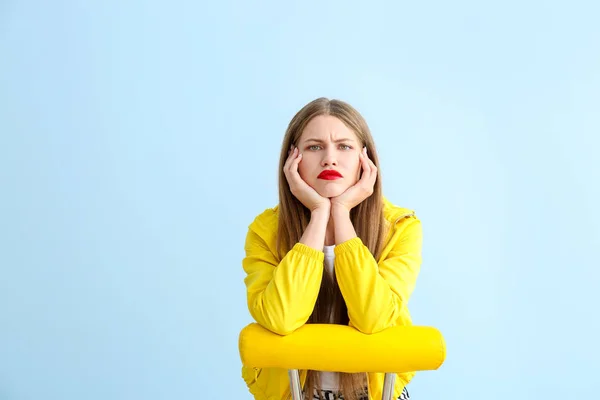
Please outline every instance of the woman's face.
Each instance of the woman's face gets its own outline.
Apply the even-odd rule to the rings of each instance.
[[[321,115],[312,119],[305,128],[297,144],[298,149],[303,155],[298,167],[299,173],[303,180],[323,197],[331,198],[339,195],[358,181],[361,168],[359,154],[363,147],[356,134],[337,118],[329,115]],[[323,170],[334,170],[340,173],[342,177],[334,179],[325,179],[319,176]]]

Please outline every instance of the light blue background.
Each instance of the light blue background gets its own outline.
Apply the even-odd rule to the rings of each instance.
[[[256,214],[277,203],[277,161],[284,129],[296,110],[318,96],[344,99],[354,105],[369,121],[381,157],[384,193],[393,203],[416,210],[424,225],[424,263],[410,307],[416,324],[437,326],[447,338],[448,359],[439,371],[419,373],[409,387],[414,399],[589,399],[598,397],[600,200],[600,30],[597,1],[417,2],[289,2],[103,1],[5,1],[0,1],[0,399],[250,399],[241,376],[236,335],[251,320],[246,308],[241,262],[246,229]]]

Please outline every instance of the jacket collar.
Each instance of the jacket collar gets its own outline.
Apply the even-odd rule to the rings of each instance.
[[[393,204],[384,196],[382,196],[384,206],[383,210],[385,218],[391,223],[395,223],[399,220],[406,217],[410,216],[414,216],[415,214],[414,210],[397,206]],[[272,208],[275,213],[278,214],[278,205]]]

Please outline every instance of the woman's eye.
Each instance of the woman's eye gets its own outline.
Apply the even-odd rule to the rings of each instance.
[[[310,150],[316,150],[322,146],[318,145],[311,145],[307,148]],[[348,145],[344,144],[342,144],[339,146],[345,150],[353,149],[352,148],[352,147]]]

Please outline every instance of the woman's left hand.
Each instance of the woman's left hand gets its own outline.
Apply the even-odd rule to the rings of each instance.
[[[373,162],[368,158],[366,146],[364,147],[359,156],[362,170],[362,175],[358,182],[338,196],[331,198],[332,211],[335,209],[342,209],[349,212],[350,210],[370,196],[374,190],[374,186],[377,176],[377,168]]]

